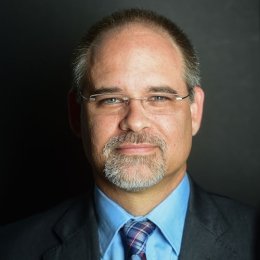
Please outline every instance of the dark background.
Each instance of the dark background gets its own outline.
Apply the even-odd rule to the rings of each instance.
[[[3,0],[0,9],[1,48],[0,135],[0,173],[1,223],[7,223],[43,210],[52,206],[60,201],[76,194],[87,187],[86,176],[91,173],[84,158],[80,142],[70,131],[67,118],[66,94],[71,84],[70,62],[72,52],[82,35],[92,23],[114,10],[129,7],[140,7],[149,8],[167,16],[180,25],[192,40],[200,55],[202,74],[202,85],[206,93],[206,100],[203,124],[200,133],[195,137],[193,149],[189,163],[189,171],[196,181],[209,190],[226,195],[255,206],[260,204],[260,147],[259,98],[260,94],[259,75],[259,0],[203,0],[133,1],[119,0],[115,1],[61,0]]]

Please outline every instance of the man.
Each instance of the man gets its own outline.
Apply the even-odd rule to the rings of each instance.
[[[253,259],[254,211],[226,198],[204,192],[193,182],[186,172],[186,162],[190,152],[192,139],[200,127],[203,109],[204,93],[200,86],[198,59],[191,44],[185,35],[175,24],[163,17],[145,10],[132,9],[115,13],[94,25],[83,39],[78,49],[74,64],[75,85],[69,95],[70,121],[73,130],[82,140],[86,155],[93,168],[94,187],[90,197],[66,202],[47,212],[4,228],[1,232],[0,259],[42,259],[46,260],[127,259]]]

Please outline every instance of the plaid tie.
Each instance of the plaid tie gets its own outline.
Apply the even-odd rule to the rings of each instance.
[[[151,235],[154,230],[156,226],[151,222],[147,220],[141,221],[130,220],[124,225],[122,229],[123,235],[126,245],[127,253],[126,252],[127,258],[127,259],[131,259],[131,256],[136,255],[142,260],[146,260],[145,250],[146,248],[146,243],[149,236],[150,235]]]

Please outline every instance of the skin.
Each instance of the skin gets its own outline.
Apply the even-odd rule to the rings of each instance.
[[[144,110],[139,100],[130,101],[128,112],[115,115],[93,115],[87,102],[81,103],[81,129],[76,132],[82,137],[86,154],[93,166],[95,182],[104,193],[133,215],[144,215],[149,212],[172,192],[182,179],[186,171],[186,162],[191,148],[192,136],[196,134],[200,126],[202,115],[204,94],[200,86],[195,86],[195,98],[192,103],[188,98],[176,103],[175,113],[168,115],[152,115]],[[109,32],[102,38],[96,50],[91,72],[91,78],[95,89],[110,87],[116,87],[121,92],[131,97],[141,97],[148,93],[150,87],[168,86],[182,96],[187,95],[187,88],[183,76],[183,59],[180,51],[168,36],[143,25],[135,24],[116,31]],[[166,172],[165,176],[160,182],[153,186],[138,192],[128,192],[117,187],[106,180],[103,176],[105,159],[102,153],[104,147],[110,138],[128,131],[151,134],[163,139],[167,145],[165,153]],[[148,144],[129,144],[125,143],[116,152],[130,156],[134,155],[159,154],[159,148]],[[134,166],[141,169],[133,169],[139,171],[149,176],[150,172],[146,167]]]

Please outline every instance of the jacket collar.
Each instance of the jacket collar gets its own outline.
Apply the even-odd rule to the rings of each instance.
[[[192,260],[210,259],[214,256],[219,255],[217,250],[221,248],[221,252],[225,251],[224,255],[225,255],[227,259],[237,259],[236,252],[232,245],[232,240],[229,245],[222,241],[222,235],[228,231],[229,231],[229,225],[218,208],[216,203],[213,198],[199,187],[190,179],[191,192],[185,224],[180,255],[179,260],[194,259]],[[216,252],[212,251],[216,250]]]
[[[192,260],[211,259],[213,255],[218,256],[218,249],[220,249],[227,259],[237,259],[235,247],[232,245],[232,241],[228,244],[222,240],[222,236],[229,232],[229,225],[219,210],[215,201],[211,196],[196,186],[192,180],[190,180],[190,186],[191,190],[187,214],[185,223],[179,260]],[[61,219],[57,223],[54,228],[54,232],[62,243],[55,247],[48,250],[43,256],[43,260],[91,260],[100,259],[96,215],[93,204],[93,198],[87,200],[80,200],[68,209]]]
[[[65,213],[62,218],[58,221],[53,230],[56,235],[59,239],[61,243],[55,247],[48,250],[43,256],[43,260],[92,260],[99,259],[99,244],[98,240],[97,227],[96,216],[93,204],[93,200],[91,196],[91,199],[86,200],[86,198],[76,201]]]

